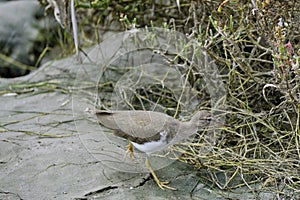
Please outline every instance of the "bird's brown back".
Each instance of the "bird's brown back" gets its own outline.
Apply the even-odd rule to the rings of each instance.
[[[97,110],[96,114],[100,124],[107,128],[114,130],[116,135],[130,140],[132,141],[137,138],[142,140],[150,138],[155,139],[159,139],[159,133],[162,131],[166,131],[172,134],[176,134],[177,131],[180,125],[179,121],[165,114],[159,112],[147,111],[107,111]]]

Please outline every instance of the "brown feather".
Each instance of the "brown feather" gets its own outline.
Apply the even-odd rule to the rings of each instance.
[[[171,135],[176,134],[178,129],[180,125],[180,122],[172,117],[162,113],[150,111],[107,111],[97,110],[96,114],[100,124],[107,128],[115,130],[115,135],[129,140],[140,144],[149,141],[156,141],[160,139],[160,132],[165,130],[168,134],[168,137],[171,137]]]

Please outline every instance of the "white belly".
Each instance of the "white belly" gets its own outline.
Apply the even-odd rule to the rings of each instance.
[[[162,131],[158,134],[160,134],[160,140],[156,141],[149,142],[141,144],[140,144],[133,142],[132,143],[137,149],[148,154],[164,149],[168,144],[167,139],[167,133],[166,131]]]
[[[167,144],[166,140],[161,140],[163,139],[156,141],[152,142],[148,142],[143,144],[139,144],[134,142],[131,142],[135,148],[137,148],[139,150],[148,154],[164,149],[167,145]]]
[[[150,142],[142,144],[140,144],[132,142],[132,143],[135,147],[136,148],[140,151],[144,152],[148,154],[152,153],[156,151],[158,151],[162,149],[167,145],[166,141],[159,140],[159,141]]]

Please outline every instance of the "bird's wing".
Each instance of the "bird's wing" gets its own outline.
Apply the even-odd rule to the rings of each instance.
[[[157,137],[159,136],[154,136],[160,133],[161,131],[166,130],[173,129],[169,126],[179,126],[180,122],[173,118],[165,114],[157,112],[147,111],[97,111],[96,114],[100,124],[110,129],[115,130],[117,134],[119,131],[119,136],[126,134],[135,137],[142,138]]]

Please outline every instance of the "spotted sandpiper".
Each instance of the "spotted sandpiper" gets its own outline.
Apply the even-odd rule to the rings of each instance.
[[[119,137],[126,139],[138,150],[146,153],[146,166],[149,170],[158,186],[162,189],[167,188],[167,189],[176,190],[176,189],[166,185],[170,182],[161,182],[157,177],[150,164],[148,157],[151,153],[164,149],[169,146],[196,133],[199,127],[206,125],[209,114],[209,112],[204,110],[198,112],[193,116],[189,122],[181,122],[174,118],[166,114],[152,111],[118,111],[96,110],[91,112],[96,113],[96,115],[100,124],[107,128],[114,130],[114,134]],[[132,154],[132,146],[129,144],[129,150]]]

